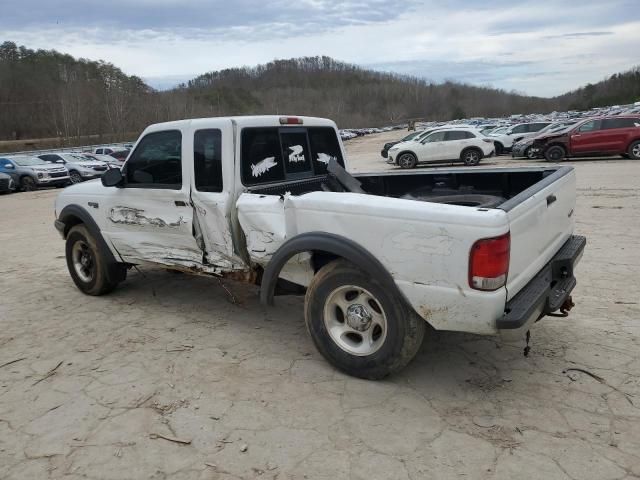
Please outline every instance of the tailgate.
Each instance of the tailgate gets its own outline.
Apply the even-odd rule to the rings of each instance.
[[[501,206],[507,213],[509,219],[511,238],[510,264],[507,281],[507,299],[513,298],[551,259],[572,234],[574,227],[574,213],[576,194],[575,170],[571,167],[562,167]]]

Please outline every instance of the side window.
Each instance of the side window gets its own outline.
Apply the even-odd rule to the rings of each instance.
[[[280,133],[280,137],[282,148],[282,156],[284,160],[285,169],[287,174],[299,174],[310,173],[312,168],[307,139],[306,130],[300,131],[288,131]]]
[[[601,121],[599,120],[592,120],[585,123],[580,127],[579,127],[578,131],[584,133],[596,131],[600,129],[600,125]]]
[[[438,142],[446,140],[445,139],[445,131],[439,131],[431,134],[426,137],[424,141],[426,143]]]
[[[476,138],[476,135],[472,132],[467,132],[469,131],[465,132],[465,138],[469,139]]]
[[[449,141],[460,140],[467,138],[466,135],[467,132],[463,131],[447,131],[449,132],[445,132],[445,141]]]
[[[204,192],[221,192],[223,188],[222,173],[221,150],[221,131],[218,129],[197,130],[194,135],[194,161],[195,183],[196,190]]]
[[[512,132],[513,134],[517,134],[526,133],[527,131],[528,126],[526,125],[520,125],[513,128]]]
[[[640,125],[640,120],[631,118],[613,118],[611,119],[606,119],[602,121],[602,129],[612,129],[631,128],[635,128],[636,124]]]
[[[96,149],[95,153],[97,154],[101,154],[103,153],[103,149],[99,148],[100,149]]]
[[[271,182],[282,181],[285,177],[278,128],[245,128],[242,132],[241,148],[242,180],[245,185],[252,185]]]
[[[180,131],[172,130],[168,131],[150,133],[140,140],[137,147],[130,157],[126,164],[126,187],[180,189],[182,184],[181,141],[182,136]]]
[[[344,162],[341,151],[336,132],[332,127],[312,127],[308,129],[309,140],[311,151],[311,156],[313,163],[314,171],[316,175],[325,174],[329,161],[333,158],[337,159],[338,164],[344,167]]]

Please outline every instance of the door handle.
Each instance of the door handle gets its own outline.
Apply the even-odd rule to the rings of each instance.
[[[187,205],[187,203],[183,201],[176,200],[175,202],[174,200],[175,206],[182,207],[186,207]]]
[[[546,198],[547,206],[549,206],[557,200],[557,198],[554,194],[550,195]]]

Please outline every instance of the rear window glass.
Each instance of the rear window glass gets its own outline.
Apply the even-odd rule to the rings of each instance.
[[[332,158],[336,159],[340,165],[344,166],[342,155],[336,132],[332,127],[287,128],[268,127],[266,128],[246,128],[242,130],[241,141],[241,159],[242,180],[244,185],[253,185],[297,179],[326,174],[327,165]]]
[[[461,140],[470,138],[474,138],[474,136],[471,132],[463,131],[448,131],[450,132],[446,132],[446,135],[445,140],[449,141],[456,140]]]

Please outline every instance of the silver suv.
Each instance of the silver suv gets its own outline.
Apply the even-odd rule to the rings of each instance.
[[[63,164],[69,172],[69,175],[72,183],[79,183],[83,181],[100,177],[109,167],[107,163],[95,160],[82,154],[76,153],[60,153],[58,154],[52,153],[39,155],[39,158],[53,164]]]
[[[17,186],[24,191],[31,191],[44,186],[52,186],[61,187],[66,186],[69,182],[69,174],[64,165],[59,165],[51,164],[37,157],[29,156],[13,156],[9,157],[0,157],[0,172],[10,175]]]

